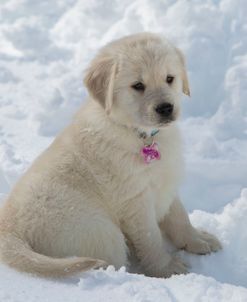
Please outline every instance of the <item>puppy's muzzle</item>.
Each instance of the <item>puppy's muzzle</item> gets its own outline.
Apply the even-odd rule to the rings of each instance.
[[[155,107],[155,112],[158,113],[161,118],[166,119],[170,119],[172,117],[174,106],[172,104],[165,102],[160,104]]]

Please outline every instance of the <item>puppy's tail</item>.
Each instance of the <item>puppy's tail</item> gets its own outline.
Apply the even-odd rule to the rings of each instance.
[[[19,271],[47,277],[64,277],[72,275],[81,272],[96,268],[105,267],[106,265],[105,261],[89,258],[84,257],[66,258],[54,258],[39,254],[33,251],[29,245],[24,241],[19,238],[13,234],[6,233],[0,235],[0,261],[7,264],[12,267]]]

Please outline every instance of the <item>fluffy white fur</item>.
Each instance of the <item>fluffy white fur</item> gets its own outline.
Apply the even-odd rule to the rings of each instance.
[[[195,229],[190,223],[188,216],[180,202],[177,193],[183,172],[183,163],[179,131],[175,121],[179,114],[181,91],[189,95],[189,86],[183,57],[181,52],[164,39],[152,34],[139,34],[121,39],[110,44],[103,48],[92,62],[86,73],[85,82],[90,94],[88,101],[79,111],[74,120],[55,140],[52,144],[34,163],[18,182],[1,210],[0,219],[0,260],[19,270],[46,276],[64,276],[88,269],[112,264],[117,267],[128,265],[128,254],[130,250],[136,255],[145,274],[152,276],[167,277],[174,273],[186,273],[186,266],[180,259],[172,257],[165,249],[163,235],[168,236],[175,246],[196,253],[203,254],[220,249],[220,242],[212,235]],[[138,136],[136,128],[149,132],[152,128],[159,128],[160,132],[155,137],[161,153],[161,159],[148,165],[144,163],[140,153],[143,142]],[[174,122],[162,123],[154,111],[155,106],[164,100],[174,105]],[[131,84],[137,81],[144,81],[146,88],[145,92],[141,93],[132,89]],[[166,78],[169,73],[175,76],[175,82],[171,85],[166,84]]]

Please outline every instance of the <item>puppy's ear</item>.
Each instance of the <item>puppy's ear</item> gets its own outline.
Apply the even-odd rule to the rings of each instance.
[[[100,55],[94,59],[89,67],[86,72],[84,79],[84,83],[88,90],[91,96],[101,104],[109,115],[113,102],[113,96],[114,82],[116,71],[116,64],[113,59],[109,56],[105,55],[106,56]]]
[[[177,48],[176,47],[176,51],[179,57],[180,62],[182,66],[182,73],[183,89],[183,93],[187,95],[188,96],[190,96],[190,89],[189,84],[188,77],[186,69],[185,59],[183,53]]]

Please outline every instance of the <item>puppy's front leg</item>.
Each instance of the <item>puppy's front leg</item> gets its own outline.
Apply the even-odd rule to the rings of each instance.
[[[177,197],[173,202],[169,210],[169,213],[165,216],[164,220],[160,225],[161,229],[164,231],[174,244],[176,247],[184,249],[191,253],[202,254],[206,254],[212,251],[214,252],[221,249],[221,245],[218,239],[213,235],[201,230],[194,228],[191,224],[187,213],[180,201]]]
[[[140,196],[130,201],[129,201],[123,225],[123,230],[126,235],[133,245],[138,259],[139,259],[142,267],[147,275],[158,277],[168,277],[174,274],[186,273],[187,272],[185,264],[178,258],[174,257],[174,258],[165,251],[163,239],[160,229],[157,222],[153,203],[147,198],[147,194],[141,194]]]

